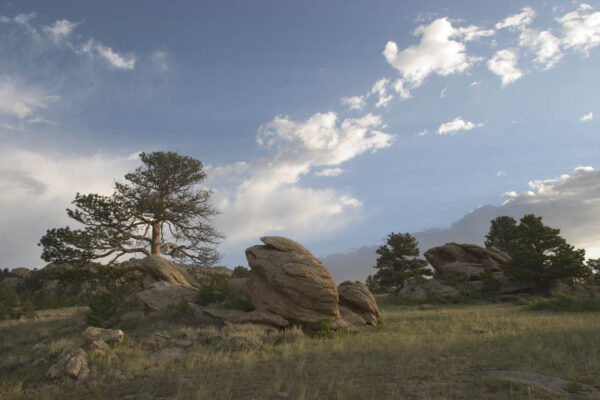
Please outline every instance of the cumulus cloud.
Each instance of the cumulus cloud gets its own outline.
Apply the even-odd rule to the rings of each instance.
[[[337,176],[343,173],[343,169],[339,168],[325,168],[315,173],[316,176],[328,177],[333,176]]]
[[[494,33],[490,30],[483,30],[475,26],[471,26],[464,28],[454,28],[448,18],[440,18],[427,25],[422,25],[417,28],[414,33],[421,36],[419,44],[411,46],[401,51],[396,43],[392,41],[388,41],[383,52],[384,56],[388,62],[402,74],[401,87],[405,90],[420,86],[429,75],[433,73],[443,76],[462,72],[469,68],[478,58],[469,57],[466,52],[466,45],[462,42],[452,38],[461,39],[466,42],[482,36],[488,36]]]
[[[351,97],[342,97],[341,100],[341,104],[347,107],[351,110],[361,110],[365,107],[366,103],[364,97],[365,96],[353,96]]]
[[[0,237],[2,237],[2,268],[19,266],[40,267],[45,264],[40,258],[41,250],[36,244],[47,229],[72,224],[65,211],[77,192],[88,193],[112,194],[114,179],[121,179],[125,173],[135,168],[139,162],[137,157],[117,156],[102,154],[95,154],[84,156],[78,156],[70,154],[59,154],[51,155],[46,152],[42,153],[11,146],[2,146],[0,150],[0,187],[4,188],[0,200],[0,209],[11,211],[0,213]]]
[[[136,59],[135,55],[131,54],[126,55],[117,53],[110,47],[90,39],[80,47],[79,51],[92,57],[96,55],[104,59],[111,67],[116,69],[131,70],[135,68]]]
[[[532,213],[542,217],[545,225],[561,229],[561,234],[570,243],[577,247],[586,249],[586,257],[591,258],[600,257],[600,226],[597,222],[597,217],[600,213],[600,172],[590,167],[577,167],[570,173],[556,178],[530,181],[528,190],[521,192],[511,191],[504,194],[506,201],[501,205],[485,205],[472,210],[447,228],[437,228],[412,233],[418,240],[421,253],[432,247],[441,245],[448,242],[469,243],[483,245],[484,238],[489,230],[491,220],[499,216],[508,215],[518,220],[525,214]],[[364,280],[367,275],[375,272],[371,266],[375,265],[377,244],[330,255],[321,258],[324,264],[329,268],[336,279],[355,279]]]
[[[520,13],[512,15],[504,19],[496,24],[495,27],[496,29],[511,28],[521,29],[530,24],[535,16],[535,11],[530,7],[524,7]]]
[[[393,98],[393,94],[388,94],[387,89],[389,82],[388,78],[382,78],[375,83],[368,94],[369,96],[373,95],[377,96],[378,100],[375,106],[378,108],[381,107],[387,107]]]
[[[566,48],[572,48],[582,52],[586,55],[589,55],[589,51],[600,44],[600,12],[589,12],[593,9],[590,6],[582,8],[580,7],[577,11],[569,12],[556,20],[562,25],[564,33],[562,40],[563,44]]]
[[[503,87],[517,80],[523,76],[523,72],[516,67],[518,57],[515,51],[511,49],[504,49],[496,52],[494,56],[488,61],[488,68],[495,74],[500,76],[502,80],[502,85]]]
[[[520,45],[529,49],[536,53],[535,62],[544,66],[544,69],[549,69],[561,59],[563,55],[561,49],[561,40],[554,35],[549,30],[540,31],[532,29],[523,29],[518,40]]]
[[[468,131],[474,128],[483,126],[483,123],[476,124],[472,122],[468,121],[464,121],[461,117],[456,117],[453,121],[447,122],[440,125],[437,131],[439,135],[451,134],[455,134],[456,132],[463,131]]]
[[[584,114],[581,118],[580,116],[580,121],[585,122],[593,120],[593,112],[588,112],[590,113]]]
[[[71,34],[72,31],[77,27],[78,23],[71,22],[65,19],[60,20],[56,20],[54,24],[42,27],[42,29],[56,44]]]
[[[257,137],[257,143],[269,152],[269,156],[240,165],[220,167],[211,171],[209,185],[215,189],[216,206],[224,213],[217,220],[219,226],[227,236],[226,247],[245,242],[265,234],[286,234],[299,239],[327,234],[342,228],[356,217],[361,202],[349,194],[330,189],[314,189],[301,186],[298,181],[314,169],[322,168],[316,173],[322,176],[331,176],[341,172],[340,164],[366,152],[373,152],[389,146],[392,141],[392,136],[381,131],[383,124],[379,116],[368,114],[360,118],[339,120],[335,112],[316,113],[305,121],[297,121],[285,116],[279,116],[260,128]],[[222,184],[226,176],[228,184]]]

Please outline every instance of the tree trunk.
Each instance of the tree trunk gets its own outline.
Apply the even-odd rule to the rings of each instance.
[[[159,223],[154,223],[152,226],[152,233],[151,254],[154,255],[159,256],[160,254],[160,244],[161,224]]]

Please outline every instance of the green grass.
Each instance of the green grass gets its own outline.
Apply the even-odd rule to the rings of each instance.
[[[566,296],[558,296],[551,298],[538,300],[533,302],[527,306],[527,309],[533,311],[569,312],[596,312],[600,311],[600,299],[595,297],[577,298]]]
[[[0,363],[0,399],[44,399],[67,398],[106,399],[122,398],[139,399],[280,399],[280,393],[287,393],[289,399],[550,399],[555,398],[541,390],[488,377],[488,372],[497,369],[523,369],[556,376],[572,382],[569,389],[577,395],[578,383],[597,384],[600,373],[600,313],[533,313],[515,305],[443,305],[430,310],[381,303],[381,309],[386,325],[357,334],[335,334],[331,337],[308,337],[297,330],[268,334],[259,330],[230,327],[220,330],[202,321],[179,315],[154,315],[125,318],[121,324],[127,336],[123,343],[114,347],[110,357],[90,356],[91,380],[84,384],[57,384],[43,381],[45,372],[63,348],[71,344],[82,345],[83,315],[81,309],[65,309],[49,317],[44,310],[37,321],[0,324],[0,360],[23,355],[32,359],[40,354],[48,359],[48,364],[33,366],[33,359],[21,365],[14,358],[11,365]],[[190,339],[195,343],[184,361],[156,367],[151,355],[154,350],[147,340],[153,332],[163,332],[173,337]]]

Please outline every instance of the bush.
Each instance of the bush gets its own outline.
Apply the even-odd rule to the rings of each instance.
[[[19,298],[17,294],[15,289],[9,285],[5,283],[0,283],[0,304],[4,305],[4,307],[10,310],[11,309],[18,307],[19,303]]]
[[[332,322],[331,319],[323,319],[318,322],[315,327],[313,334],[314,337],[325,338],[329,338],[333,337],[334,333],[334,331],[331,325]]]
[[[222,274],[212,274],[205,279],[202,286],[199,290],[196,298],[196,302],[201,305],[205,305],[223,302],[228,293],[228,284],[229,276]]]
[[[33,303],[30,299],[27,299],[21,308],[20,312],[21,316],[25,317],[28,320],[32,320],[37,318],[35,307]]]
[[[545,311],[568,312],[600,312],[600,299],[592,297],[586,298],[575,298],[563,295],[551,298],[535,301],[525,307],[531,311]]]
[[[250,276],[250,270],[247,268],[242,266],[238,266],[234,268],[233,273],[231,277],[234,278],[246,278]]]
[[[120,318],[117,312],[117,297],[105,288],[101,288],[94,296],[91,300],[89,305],[91,312],[86,317],[86,321],[89,325],[102,328],[111,328],[120,322]]]

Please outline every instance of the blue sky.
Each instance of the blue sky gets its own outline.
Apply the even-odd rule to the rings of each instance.
[[[378,243],[391,231],[420,233],[433,228],[440,234],[424,241],[430,244],[458,239],[480,243],[492,215],[536,211],[574,243],[600,256],[600,230],[591,223],[597,215],[600,196],[598,170],[600,101],[600,1],[576,2],[377,1],[144,2],[19,1],[0,4],[0,185],[1,267],[42,266],[36,243],[47,228],[68,223],[64,210],[77,191],[110,193],[112,182],[137,165],[135,154],[141,151],[174,150],[204,161],[216,205],[223,213],[215,222],[228,237],[221,247],[224,264],[233,266],[244,262],[243,250],[264,235],[283,235],[299,240],[320,257]],[[450,229],[472,213],[485,215],[476,225],[460,232]],[[577,221],[566,210],[574,209],[584,213]],[[484,204],[493,208],[492,214],[479,211]]]

